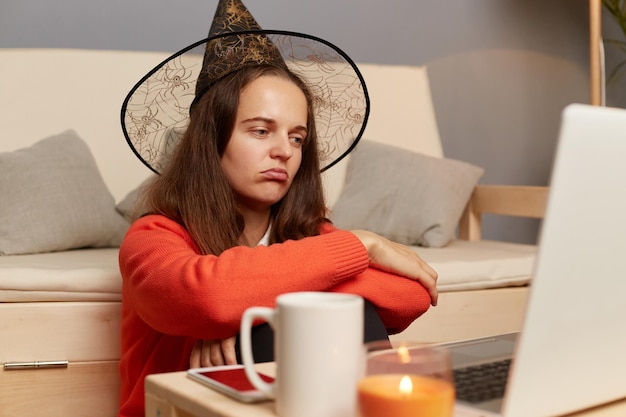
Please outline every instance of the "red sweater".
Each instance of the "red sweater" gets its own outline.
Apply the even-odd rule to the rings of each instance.
[[[431,300],[426,290],[417,282],[369,267],[367,251],[354,234],[324,225],[319,236],[267,246],[250,247],[240,246],[226,250],[219,256],[201,255],[188,232],[179,224],[162,216],[152,215],[140,219],[131,226],[120,248],[119,261],[123,281],[120,372],[122,381],[119,417],[139,417],[144,415],[144,377],[149,374],[187,370],[192,347],[198,339],[221,339],[238,334],[242,313],[250,306],[274,306],[275,298],[282,293],[300,291],[332,291],[358,294],[372,302],[390,334],[400,332],[428,309]]]

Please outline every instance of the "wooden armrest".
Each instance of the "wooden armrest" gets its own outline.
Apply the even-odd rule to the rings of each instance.
[[[491,214],[535,218],[544,218],[549,188],[545,186],[510,186],[488,185],[477,185],[474,190],[459,222],[459,238],[465,240],[481,240],[481,230],[482,214]]]

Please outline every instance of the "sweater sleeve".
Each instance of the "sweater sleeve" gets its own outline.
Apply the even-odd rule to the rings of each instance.
[[[375,307],[388,332],[392,334],[399,333],[407,327],[417,318],[426,312],[430,308],[431,299],[427,290],[417,281],[377,269],[369,266],[364,272],[355,275],[353,279],[344,281],[332,288],[331,291],[350,293],[360,295],[372,303]],[[322,227],[322,233],[339,230],[332,225],[327,224]]]
[[[357,275],[352,279],[341,283],[332,288],[332,291],[357,294],[362,296],[374,305],[389,334],[399,333],[407,327],[417,318],[426,312],[430,306],[431,298],[427,291],[419,282],[370,267],[365,271]]]
[[[272,245],[252,247],[238,246],[227,250],[218,256],[200,255],[190,236],[182,226],[162,216],[152,215],[140,219],[132,224],[120,248],[119,263],[123,281],[123,299],[149,326],[164,334],[192,336],[202,340],[228,337],[238,333],[242,312],[250,306],[273,306],[277,295],[282,293],[300,291],[327,291],[339,284],[365,271],[368,267],[368,255],[362,244],[352,233],[334,229],[317,236]]]

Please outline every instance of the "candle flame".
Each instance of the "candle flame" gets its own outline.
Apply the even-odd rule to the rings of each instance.
[[[409,363],[411,359],[410,358],[410,354],[407,347],[405,346],[401,346],[397,348],[397,353],[399,357],[401,363]]]
[[[400,393],[405,394],[409,394],[412,392],[413,386],[411,379],[408,375],[404,375],[401,379],[399,385],[399,389]]]

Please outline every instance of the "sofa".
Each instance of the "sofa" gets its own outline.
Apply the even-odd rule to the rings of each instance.
[[[167,57],[168,53],[94,50],[47,49],[0,49],[0,93],[2,98],[0,160],[0,357],[4,366],[0,374],[0,417],[29,416],[115,416],[118,403],[119,330],[121,310],[121,281],[117,261],[118,245],[130,223],[133,196],[141,183],[153,174],[137,160],[124,140],[120,126],[120,107],[126,93],[145,73]],[[481,215],[488,213],[542,218],[548,190],[544,187],[516,187],[479,185],[482,168],[444,157],[428,83],[427,67],[361,64],[372,105],[370,117],[362,142],[350,157],[323,174],[331,218],[340,226],[370,228],[410,245],[439,272],[440,303],[391,340],[406,339],[428,342],[442,342],[519,330],[536,252],[535,245],[481,240]]]

